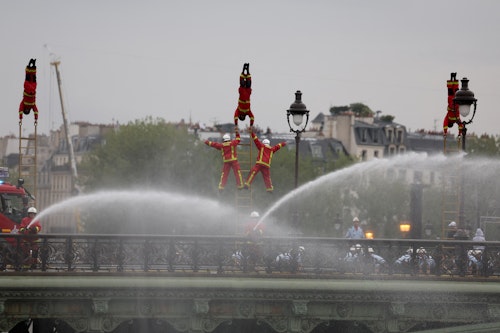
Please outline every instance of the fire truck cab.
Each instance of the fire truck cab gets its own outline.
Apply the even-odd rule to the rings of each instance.
[[[8,233],[15,232],[19,227],[21,221],[26,215],[30,198],[34,199],[28,191],[24,189],[23,184],[24,183],[23,179],[19,179],[16,185],[11,184],[7,180],[9,176],[8,169],[0,166],[0,229],[2,233]]]

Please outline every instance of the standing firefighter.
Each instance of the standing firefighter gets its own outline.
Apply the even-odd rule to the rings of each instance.
[[[453,100],[456,92],[459,88],[459,83],[456,77],[456,73],[451,73],[451,77],[450,80],[447,80],[448,100],[447,114],[446,115],[443,122],[443,135],[446,137],[448,129],[452,127],[456,123],[458,127],[459,134],[457,135],[462,136],[463,124],[460,118],[459,106],[454,104]]]
[[[257,159],[255,164],[250,171],[245,183],[245,187],[249,187],[253,181],[257,173],[260,171],[262,174],[267,191],[271,193],[273,191],[273,187],[270,175],[270,168],[272,160],[273,154],[281,148],[285,146],[287,142],[282,142],[272,147],[270,145],[270,141],[266,138],[261,142],[256,135],[252,130],[251,134],[255,144],[258,150]]]
[[[240,142],[240,136],[238,128],[236,126],[235,131],[235,139],[231,140],[229,133],[224,134],[223,139],[223,143],[208,141],[210,140],[205,140],[204,143],[209,146],[221,151],[222,156],[223,160],[223,165],[221,177],[219,185],[219,191],[221,192],[224,190],[228,177],[230,170],[232,169],[236,178],[237,188],[242,190],[243,186],[243,182],[239,164],[237,156],[237,147]]]
[[[249,116],[250,120],[250,126],[253,126],[254,120],[254,116],[251,110],[250,96],[252,92],[251,85],[252,82],[251,75],[249,72],[249,63],[245,63],[243,67],[242,73],[240,75],[240,86],[238,90],[239,94],[238,105],[235,111],[234,116],[234,123],[237,127],[238,123],[238,119],[244,121],[247,115]]]
[[[23,239],[22,244],[22,248],[25,258],[24,267],[33,269],[37,267],[39,244],[39,239],[35,237],[29,236]],[[33,235],[38,234],[41,230],[41,225],[39,221],[35,219],[37,214],[37,209],[34,207],[29,207],[27,211],[28,216],[22,219],[20,226],[19,233],[26,235]]]
[[[30,59],[29,63],[25,70],[26,74],[25,78],[24,87],[23,98],[20,104],[19,111],[19,118],[21,122],[23,118],[23,114],[28,115],[32,109],[34,112],[35,124],[38,119],[38,110],[36,104],[36,90],[37,86],[36,77],[36,59]]]

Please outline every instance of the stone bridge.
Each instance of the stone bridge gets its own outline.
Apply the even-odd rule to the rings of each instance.
[[[500,332],[500,242],[405,240],[378,239],[353,241],[344,239],[297,237],[264,237],[256,242],[240,237],[99,235],[41,235],[32,239],[16,235],[2,235],[0,261],[2,286],[0,290],[0,331],[5,332],[121,332],[317,332]]]

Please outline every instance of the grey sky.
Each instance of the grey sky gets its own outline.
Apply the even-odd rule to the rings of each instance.
[[[238,77],[244,62],[249,62],[253,79],[252,108],[258,126],[276,131],[287,131],[286,110],[294,100],[294,91],[300,90],[313,119],[319,112],[328,113],[330,106],[361,102],[376,110],[395,116],[395,120],[411,129],[441,130],[447,102],[446,81],[452,71],[470,79],[469,86],[478,99],[478,110],[474,122],[468,126],[470,132],[500,135],[495,119],[499,117],[497,107],[500,71],[500,1],[492,0],[423,0],[419,1],[385,0],[314,1],[278,0],[149,1],[111,0],[70,1],[66,0],[0,1],[0,39],[3,55],[0,64],[0,106],[3,117],[0,123],[0,135],[18,134],[17,110],[23,93],[24,69],[30,58],[36,58],[38,67],[37,105],[40,110],[39,133],[58,127],[62,122],[54,71],[50,64],[53,59],[45,45],[59,58],[69,120],[97,123],[126,122],[151,116],[177,122],[182,118],[208,124],[231,122],[237,103]],[[450,131],[456,134],[456,126]]]

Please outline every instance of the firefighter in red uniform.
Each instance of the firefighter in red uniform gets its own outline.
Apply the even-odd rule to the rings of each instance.
[[[254,120],[254,116],[251,110],[250,101],[250,96],[252,92],[251,85],[252,82],[251,75],[249,72],[249,63],[245,63],[243,67],[242,73],[240,75],[240,86],[238,90],[239,93],[238,106],[235,111],[234,116],[234,123],[237,127],[238,123],[238,119],[244,121],[247,115],[249,116],[250,120],[250,126],[253,126]]]
[[[23,241],[22,245],[22,249],[26,259],[27,259],[26,266],[35,269],[38,260],[38,256],[39,244],[38,246],[39,239],[32,237],[26,237]],[[37,212],[36,207],[30,207],[27,212],[28,216],[22,219],[20,226],[19,232],[26,235],[37,234],[41,231],[41,225],[38,220],[34,220],[36,216]]]
[[[26,74],[25,78],[24,87],[23,98],[20,104],[19,111],[19,118],[21,122],[23,118],[23,114],[28,115],[32,109],[34,112],[35,123],[38,119],[38,109],[36,105],[36,90],[37,86],[36,77],[36,59],[30,59],[29,63],[25,70]]]
[[[456,73],[451,73],[451,77],[450,80],[447,80],[448,98],[448,102],[447,113],[444,119],[443,124],[443,135],[446,137],[448,129],[452,127],[455,122],[458,126],[459,136],[462,136],[463,124],[460,118],[459,107],[458,105],[454,105],[453,100],[456,92],[459,88],[459,83],[456,77]]]
[[[247,267],[251,270],[255,268],[255,265],[259,264],[262,257],[262,239],[264,231],[264,225],[260,221],[260,216],[257,211],[253,211],[250,215],[250,221],[247,222],[245,226],[245,235],[247,239],[245,244],[242,250],[242,255],[247,261]]]
[[[270,145],[270,141],[267,139],[265,139],[261,142],[256,135],[252,130],[251,134],[255,144],[258,150],[257,159],[255,164],[250,171],[245,183],[245,188],[249,187],[253,181],[257,173],[260,171],[262,174],[266,188],[268,192],[273,192],[273,187],[270,175],[270,168],[272,160],[273,154],[281,148],[285,146],[287,142],[282,142],[272,147]]]
[[[243,182],[239,164],[237,156],[237,147],[240,142],[240,136],[238,128],[236,126],[235,131],[235,139],[231,141],[229,133],[224,134],[223,139],[223,143],[208,141],[210,140],[205,140],[204,143],[209,146],[221,151],[222,156],[223,160],[223,165],[221,177],[220,182],[218,187],[221,192],[224,190],[228,177],[231,168],[236,178],[237,189],[243,189]]]

